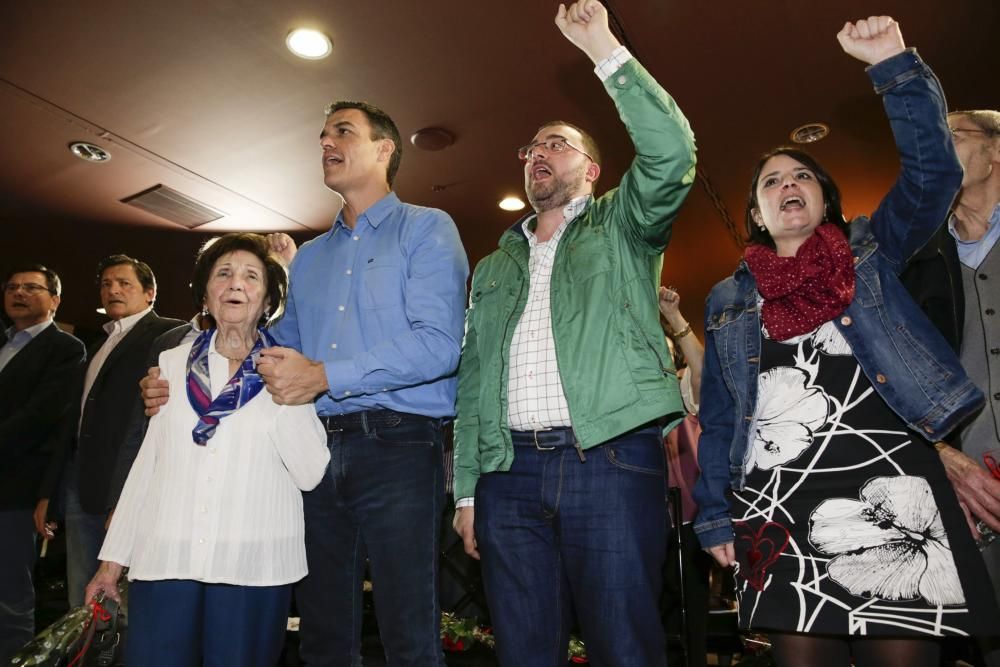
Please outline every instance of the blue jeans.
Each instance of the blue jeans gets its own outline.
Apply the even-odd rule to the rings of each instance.
[[[0,665],[7,665],[15,653],[31,640],[34,634],[34,607],[35,597],[32,577],[35,561],[35,534],[32,510],[0,510],[0,535],[3,539],[3,546],[0,550]]]
[[[563,667],[566,663],[568,637],[574,613],[580,624],[590,663],[596,667],[615,666],[655,667],[665,665],[665,638],[658,609],[668,532],[665,461],[659,427],[640,428],[585,452],[585,463],[574,446],[575,440],[569,429],[538,433],[538,447],[532,436],[514,433],[515,457],[510,471],[484,474],[476,484],[475,530],[500,663],[506,667]]]
[[[85,589],[99,567],[98,557],[105,535],[106,514],[93,514],[85,512],[81,507],[78,490],[78,466],[75,460],[71,460],[67,466],[65,519],[67,559],[67,590],[70,607],[74,608],[83,605]]]
[[[393,426],[365,424],[364,428],[341,431],[327,426],[331,460],[325,476],[317,488],[304,494],[306,545],[309,574],[295,589],[300,618],[300,656],[309,667],[355,666],[361,664],[362,584],[367,557],[370,565],[375,611],[388,666],[443,667],[438,594],[438,550],[444,498],[442,453],[443,441],[440,420],[404,414],[401,422]]]
[[[243,586],[204,583],[190,580],[136,581],[130,583],[126,664],[147,667],[275,667],[284,644],[292,585],[264,586]]]

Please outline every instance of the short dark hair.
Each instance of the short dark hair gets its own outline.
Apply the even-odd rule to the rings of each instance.
[[[197,256],[191,282],[192,295],[197,308],[203,308],[206,296],[207,285],[213,268],[218,260],[227,254],[238,251],[246,251],[260,259],[265,268],[266,282],[266,296],[272,312],[263,314],[258,324],[263,326],[270,320],[276,319],[283,310],[288,286],[287,272],[284,266],[271,252],[266,237],[256,233],[238,232],[211,239],[202,246]]]
[[[144,291],[151,290],[156,294],[156,280],[153,272],[149,265],[142,261],[123,254],[115,254],[104,258],[98,264],[96,278],[97,285],[100,286],[105,271],[113,266],[128,265],[132,267]]]
[[[41,264],[32,263],[15,265],[5,276],[2,283],[6,285],[15,274],[22,273],[34,272],[43,274],[47,283],[47,287],[50,293],[57,296],[61,295],[61,281],[58,275],[52,270]]]
[[[601,154],[598,144],[590,134],[575,124],[562,120],[554,120],[545,123],[539,127],[535,134],[546,128],[560,125],[572,128],[581,134],[583,144],[582,148],[592,159],[599,167],[601,164]]]
[[[767,229],[759,227],[753,217],[753,210],[758,207],[756,189],[761,172],[766,162],[775,156],[784,155],[801,163],[814,173],[823,193],[825,206],[824,221],[836,224],[847,237],[849,224],[845,221],[841,206],[841,197],[839,189],[828,172],[809,154],[795,147],[781,146],[765,153],[760,157],[754,170],[750,185],[750,190],[745,212],[745,229],[747,236],[745,240],[746,244],[760,244],[775,249],[775,243]]]
[[[394,143],[394,150],[390,158],[386,174],[387,183],[391,187],[401,162],[403,148],[399,130],[390,116],[381,109],[367,102],[360,101],[340,100],[327,105],[325,112],[327,117],[338,111],[346,109],[357,109],[365,115],[371,127],[371,133],[370,140],[389,139]]]

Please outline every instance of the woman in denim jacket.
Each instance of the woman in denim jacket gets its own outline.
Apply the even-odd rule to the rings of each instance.
[[[723,566],[735,565],[742,627],[768,631],[778,664],[809,665],[887,665],[938,665],[940,636],[990,633],[999,623],[982,564],[954,494],[932,445],[982,404],[982,395],[966,377],[955,355],[909,297],[896,277],[908,258],[921,247],[943,221],[963,176],[945,122],[945,101],[935,76],[912,49],[905,49],[897,24],[887,16],[846,24],[837,37],[845,52],[871,65],[867,71],[883,101],[901,157],[902,173],[873,216],[844,223],[837,186],[814,159],[797,149],[780,148],[762,157],[753,176],[746,217],[750,243],[736,274],[715,286],[708,300],[699,458],[702,473],[694,494],[700,509],[695,528],[702,546]]]

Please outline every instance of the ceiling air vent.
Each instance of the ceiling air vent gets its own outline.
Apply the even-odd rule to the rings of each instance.
[[[162,184],[159,184],[148,189],[131,196],[124,198],[121,202],[135,207],[152,214],[188,228],[194,228],[224,217],[226,213],[212,208]]]

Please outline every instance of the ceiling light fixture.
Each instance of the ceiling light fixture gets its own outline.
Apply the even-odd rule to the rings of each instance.
[[[455,136],[447,130],[437,127],[429,127],[418,130],[410,136],[410,140],[413,145],[420,149],[434,152],[443,150],[452,145],[455,141]]]
[[[96,145],[86,142],[74,142],[69,145],[69,151],[79,158],[86,161],[94,163],[101,163],[109,161],[111,157],[110,153],[104,149]]]
[[[829,126],[824,123],[818,122],[803,125],[794,129],[790,134],[790,139],[794,142],[800,144],[807,144],[816,142],[828,136],[830,132]]]
[[[286,46],[293,54],[303,59],[318,60],[327,57],[332,51],[332,43],[329,37],[318,30],[301,28],[290,31],[286,38]]]
[[[501,209],[509,211],[518,211],[525,208],[525,203],[520,198],[513,196],[508,196],[501,200],[498,205]]]

